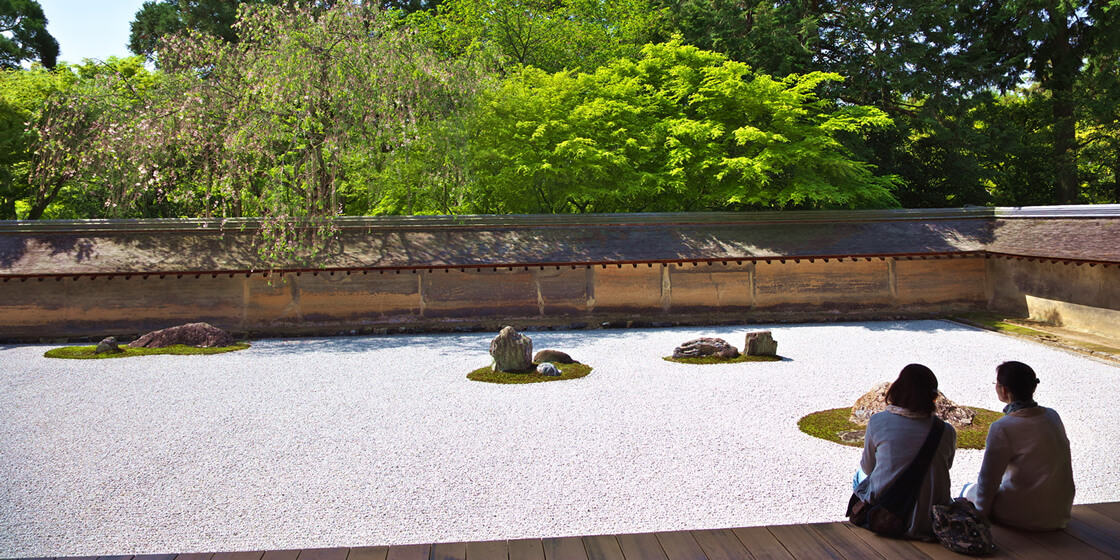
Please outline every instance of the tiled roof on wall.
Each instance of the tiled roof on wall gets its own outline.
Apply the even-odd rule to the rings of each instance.
[[[341,233],[324,254],[310,263],[267,263],[258,256],[255,220],[129,220],[0,222],[0,277],[58,275],[244,272],[274,269],[376,269],[570,265],[801,258],[850,258],[968,254],[987,251],[1015,255],[1120,263],[1120,205],[1013,209],[979,208],[928,210],[513,216],[341,218],[336,221]]]

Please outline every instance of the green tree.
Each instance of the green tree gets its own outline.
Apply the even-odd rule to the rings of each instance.
[[[239,37],[236,44],[207,33],[191,32],[164,38],[160,77],[150,87],[129,88],[122,76],[95,81],[96,90],[78,92],[60,101],[56,118],[44,131],[40,181],[45,190],[55,186],[98,184],[108,189],[101,215],[126,216],[179,213],[209,216],[257,216],[264,220],[269,241],[261,249],[272,259],[320,246],[329,238],[331,216],[372,208],[370,182],[393,153],[414,143],[423,124],[453,114],[479,80],[460,64],[434,56],[397,25],[397,17],[374,6],[341,3],[337,6],[243,6],[237,25]],[[305,230],[290,220],[309,219],[313,227]]]
[[[54,37],[50,35],[46,28],[48,22],[39,3],[35,0],[0,0],[0,68],[18,68],[23,61],[37,60],[48,69],[54,69],[59,52],[59,46]]]
[[[50,97],[72,86],[79,78],[69,67],[60,67],[50,71],[36,64],[29,69],[9,69],[0,71],[0,219],[10,220],[26,216],[33,193],[29,179],[33,153],[31,149],[38,137],[37,124]]]
[[[853,158],[837,137],[891,124],[883,112],[865,106],[837,106],[817,96],[822,87],[840,80],[836,74],[813,73],[776,79],[714,53],[673,42],[646,46],[637,60],[622,59],[591,74],[547,73],[531,67],[520,71],[482,99],[471,133],[471,191],[464,211],[490,213],[534,213],[729,210],[769,208],[876,207],[896,205],[891,195],[894,178],[876,175],[872,167]]]
[[[549,71],[568,69],[589,71],[614,59],[635,56],[642,45],[662,36],[662,10],[657,9],[650,0],[620,0],[608,2],[601,0],[444,0],[435,12],[419,12],[409,20],[435,48],[457,57],[479,57],[495,69],[505,71],[520,65],[530,65]]]

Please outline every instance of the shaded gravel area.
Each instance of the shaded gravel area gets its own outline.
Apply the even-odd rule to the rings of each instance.
[[[95,361],[51,360],[41,356],[48,346],[0,346],[0,557],[80,556],[356,546],[640,532],[830,521],[841,519],[860,451],[803,435],[795,422],[809,412],[850,405],[876,383],[892,380],[905,363],[924,362],[938,375],[944,394],[962,404],[999,410],[993,387],[995,365],[1010,358],[1025,361],[1039,372],[1038,402],[1059,410],[1072,442],[1078,504],[1120,500],[1120,427],[1113,410],[1120,399],[1120,367],[1040,345],[943,321],[892,322],[553,332],[528,332],[536,349],[557,348],[596,368],[586,379],[527,385],[496,385],[467,381],[466,373],[487,364],[490,333],[256,341],[248,351],[209,356],[161,356]],[[746,331],[772,329],[784,362],[705,366],[674,364],[662,360],[681,342],[702,336],[718,336],[741,348]],[[959,450],[952,473],[955,488],[977,476],[982,451]]]

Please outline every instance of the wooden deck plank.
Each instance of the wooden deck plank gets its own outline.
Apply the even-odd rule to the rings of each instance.
[[[213,555],[212,560],[259,560],[263,557],[264,551],[247,551],[243,552],[229,552],[217,553]]]
[[[848,528],[854,535],[861,539],[877,552],[885,558],[893,560],[929,560],[929,557],[917,549],[909,540],[885,537],[866,529],[849,524]]]
[[[546,538],[541,540],[544,551],[545,560],[587,560],[587,554],[584,547],[582,538],[578,537],[564,537],[560,538]]]
[[[817,532],[804,525],[783,525],[767,527],[770,531],[792,556],[797,559],[806,558],[823,559],[827,558],[843,560],[842,556]]]
[[[176,556],[175,554],[148,554],[146,555],[137,555],[132,557],[133,560],[175,560]]]
[[[176,556],[175,560],[212,560],[215,555],[212,553],[188,553],[186,554],[180,554]]]
[[[998,546],[1005,548],[1014,555],[1026,560],[1039,560],[1063,557],[1068,558],[1105,560],[1108,556],[1089,545],[1078,540],[1064,531],[1036,532],[1019,531],[998,525],[993,525],[992,531]]]
[[[1074,518],[1069,524],[1064,532],[1078,540],[1092,547],[1111,558],[1120,558],[1120,540],[1115,534],[1111,535],[1104,531],[1099,530],[1078,518]]]
[[[508,551],[510,560],[545,560],[543,545],[541,539],[519,539],[508,541]]]
[[[1079,510],[1083,508],[1091,509],[1112,518],[1117,521],[1120,521],[1120,502],[1115,502],[1111,503],[1104,503],[1074,506],[1073,511],[1075,517]]]
[[[128,555],[121,556],[120,554],[115,556],[98,556],[97,559],[100,560],[131,560],[134,556]]]
[[[940,543],[936,543],[917,541],[913,542],[914,547],[934,560],[959,560],[965,556],[951,551],[946,548]],[[993,560],[1019,560],[1019,557],[1002,547],[997,543],[997,549],[993,554],[983,556],[986,559]]]
[[[692,530],[692,535],[709,560],[754,560],[754,556],[745,546],[731,529],[719,529],[715,530]]]
[[[616,537],[625,557],[630,560],[640,559],[641,560],[668,560],[666,555],[660,543],[655,535],[651,533],[644,533],[642,534],[633,534],[619,535]]]
[[[318,548],[314,549],[305,549],[300,551],[296,560],[346,560],[349,553],[349,548]]]
[[[387,560],[428,560],[430,555],[431,548],[431,544],[413,544],[411,545],[396,545],[388,547],[387,556]]]
[[[706,560],[705,554],[689,531],[677,531],[675,532],[660,532],[655,534],[668,560]]]
[[[1051,558],[1051,554],[1040,548],[1027,538],[1025,533],[1017,531],[1001,526],[993,524],[991,528],[994,539],[998,547],[1023,560],[1040,560]]]
[[[430,560],[465,560],[467,553],[468,547],[471,543],[439,543],[433,544],[430,553]],[[506,560],[503,556],[502,560]],[[482,543],[475,543],[476,545]]]
[[[296,560],[301,551],[297,549],[297,550],[266,551],[261,560]],[[379,559],[384,560],[384,558]]]
[[[583,541],[588,560],[625,560],[622,550],[615,535],[584,536]]]
[[[794,560],[792,555],[788,551],[766,527],[746,527],[732,529],[739,540],[756,560]]]
[[[369,547],[355,547],[350,549],[347,560],[386,560],[389,546],[371,546]],[[262,560],[270,560],[266,558]]]
[[[846,522],[838,522],[834,523],[821,523],[808,526],[819,534],[843,557],[849,559],[868,559],[883,558],[878,552],[853,532],[851,525]]]
[[[509,541],[501,540],[499,541],[490,541],[466,543],[464,550],[464,556],[459,556],[456,558],[474,560],[508,560],[509,556]],[[447,560],[454,560],[452,557]],[[437,559],[433,555],[433,560]]]
[[[1080,510],[1074,515],[1074,519],[1081,521],[1108,535],[1112,538],[1120,541],[1120,521],[1112,518],[1094,509],[1085,508]]]

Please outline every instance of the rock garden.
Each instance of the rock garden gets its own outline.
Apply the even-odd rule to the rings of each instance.
[[[744,350],[741,354],[738,349],[723,339],[719,338],[704,337],[688,341],[677,347],[671,356],[666,356],[664,360],[672,362],[688,364],[723,364],[747,362],[766,362],[781,361],[783,358],[777,354],[777,344],[770,331],[750,332],[745,336]]]
[[[474,381],[504,384],[515,384],[536,383],[580,378],[588,375],[592,368],[575,360],[566,352],[550,349],[545,349],[533,354],[533,344],[531,338],[516,331],[512,326],[505,326],[490,344],[491,365],[473,371],[466,377]]]
[[[802,432],[812,436],[849,446],[862,447],[864,442],[864,432],[871,416],[886,409],[886,394],[891,384],[884,382],[875,386],[855,402],[852,407],[832,409],[813,413],[800,418],[798,425]],[[940,391],[935,402],[936,408],[935,413],[939,418],[953,426],[957,432],[957,447],[967,449],[984,449],[989,424],[1002,417],[1001,413],[985,409],[961,406],[950,400]]]
[[[238,342],[228,332],[204,322],[196,322],[150,332],[128,344],[120,344],[115,337],[107,337],[95,345],[62,347],[47,351],[44,356],[50,358],[79,359],[106,359],[153,355],[201,355],[218,354],[250,348],[250,343]]]

